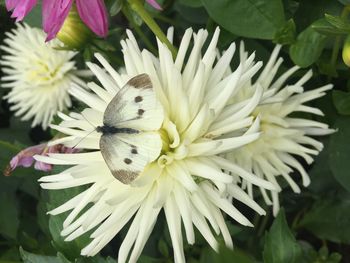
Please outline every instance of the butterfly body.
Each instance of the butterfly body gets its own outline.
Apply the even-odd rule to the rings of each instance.
[[[113,176],[121,182],[125,184],[129,184],[141,174],[146,165],[158,158],[162,147],[162,141],[158,131],[163,123],[164,115],[162,106],[157,99],[149,76],[145,74],[140,74],[128,81],[126,85],[118,92],[108,105],[104,113],[103,125],[96,128],[96,131],[102,134],[100,138],[100,149],[103,157]]]
[[[120,128],[112,126],[105,124],[102,126],[98,126],[96,129],[96,131],[101,133],[104,135],[111,135],[115,134],[122,133],[132,134],[139,133],[139,131],[131,128]]]

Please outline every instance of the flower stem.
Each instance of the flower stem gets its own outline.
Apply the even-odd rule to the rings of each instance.
[[[337,36],[335,39],[334,45],[332,51],[331,59],[330,63],[333,68],[335,69],[338,56],[341,43],[342,36]],[[350,12],[350,5],[348,5],[343,8],[345,9],[343,9],[340,17],[342,18],[346,18]]]
[[[136,32],[140,37],[145,44],[148,49],[153,53],[156,54],[157,50],[153,45],[149,39],[146,36],[141,29],[134,21],[130,13],[130,11],[127,6],[126,8],[125,5],[122,9],[122,11],[126,18],[128,19],[135,30]]]
[[[177,52],[176,48],[172,45],[158,25],[153,18],[145,9],[141,0],[128,0],[128,4],[129,3],[131,8],[138,14],[151,30],[158,38],[161,41],[165,44],[166,44],[169,49],[174,57],[176,56]]]

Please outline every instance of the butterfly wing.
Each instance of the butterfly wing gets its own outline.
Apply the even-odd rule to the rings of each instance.
[[[159,101],[157,100],[156,95],[153,89],[152,82],[147,74],[140,74],[128,81],[126,85],[120,90],[107,106],[104,115],[104,124],[110,126],[121,128],[130,128],[141,131],[147,131],[158,130],[162,124],[164,116],[163,109]]]
[[[101,153],[106,163],[114,177],[123,183],[128,184],[134,180],[144,169],[147,164],[155,160],[159,156],[162,146],[162,141],[158,132],[143,132],[136,134],[128,134],[124,133],[101,135],[100,144]]]

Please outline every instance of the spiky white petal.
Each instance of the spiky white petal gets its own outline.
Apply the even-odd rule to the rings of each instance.
[[[54,49],[62,46],[58,39],[45,43],[45,35],[43,31],[36,28],[32,28],[25,24],[18,24],[16,29],[6,33],[7,38],[5,38],[4,43],[0,48],[5,53],[1,58],[0,65],[5,76],[1,78],[3,88],[11,89],[5,97],[11,105],[10,109],[16,112],[15,115],[20,116],[22,120],[26,120],[33,119],[31,126],[40,125],[45,129],[51,122],[53,117],[57,112],[65,109],[71,105],[71,100],[68,91],[73,83],[78,83],[84,85],[83,81],[78,77],[87,74],[83,71],[77,71],[73,58],[76,52]]]
[[[253,110],[253,116],[260,118],[260,126],[261,136],[256,140],[226,155],[227,158],[245,168],[245,169],[274,184],[278,191],[282,191],[277,178],[282,177],[286,180],[294,192],[299,193],[300,189],[298,185],[292,177],[291,173],[295,170],[299,172],[301,176],[303,186],[308,186],[310,182],[310,178],[303,167],[295,157],[303,158],[309,165],[313,160],[313,156],[317,155],[322,149],[323,145],[319,141],[309,136],[330,134],[334,131],[328,127],[328,125],[320,122],[291,116],[292,113],[304,112],[323,116],[323,113],[318,109],[304,104],[318,98],[324,96],[326,91],[332,88],[331,84],[312,90],[304,91],[304,84],[312,77],[312,72],[309,71],[295,83],[289,84],[285,84],[289,77],[299,69],[298,65],[293,67],[276,79],[277,71],[284,60],[278,57],[281,46],[277,45],[273,51],[269,60],[255,82],[249,81],[245,84],[244,88],[240,89],[238,96],[230,98],[234,105],[249,98],[261,87],[263,91],[262,99],[257,107]],[[273,205],[273,214],[277,214],[279,207],[278,195],[276,191],[272,191],[270,196],[266,193],[266,189],[260,188],[263,197],[267,204]],[[252,183],[243,178],[242,187],[246,189],[251,197],[253,197]],[[241,64],[248,60],[248,54],[244,49],[244,44],[241,42],[240,53],[240,58]]]

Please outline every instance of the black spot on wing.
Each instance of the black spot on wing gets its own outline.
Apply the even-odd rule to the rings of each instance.
[[[142,101],[143,101],[143,97],[141,96],[136,96],[134,99],[135,102],[138,103]]]
[[[138,110],[138,115],[141,116],[144,114],[145,110],[141,109]]]
[[[132,160],[128,158],[125,158],[124,161],[124,163],[129,164],[133,163],[132,162]]]
[[[132,148],[131,151],[132,154],[138,154],[138,152],[136,148]]]

